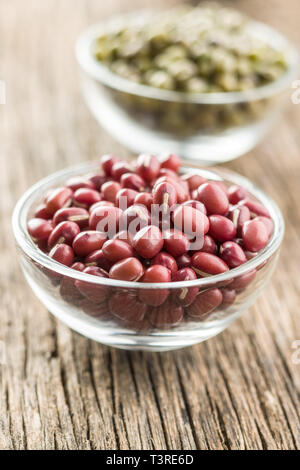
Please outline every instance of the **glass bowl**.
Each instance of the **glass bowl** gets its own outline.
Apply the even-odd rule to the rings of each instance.
[[[89,109],[102,126],[117,140],[135,152],[149,152],[155,154],[172,150],[185,158],[195,160],[203,165],[210,165],[231,160],[252,149],[272,126],[284,104],[289,102],[288,96],[292,82],[297,76],[299,59],[297,51],[280,33],[259,22],[249,21],[248,27],[252,35],[284,53],[288,68],[281,77],[272,83],[250,90],[238,92],[206,93],[188,93],[164,90],[132,82],[115,74],[93,57],[93,46],[96,39],[100,34],[133,23],[142,24],[148,22],[153,12],[138,12],[112,18],[102,23],[91,26],[79,36],[76,46],[76,55],[81,71],[82,90]]]
[[[28,190],[17,203],[13,215],[12,221],[21,267],[26,278],[33,291],[49,311],[74,330],[96,341],[119,348],[161,351],[185,347],[205,340],[221,332],[245,311],[255,300],[270,278],[278,259],[280,246],[284,232],[284,223],[280,210],[273,201],[247,179],[226,169],[217,168],[212,171],[198,168],[196,165],[182,168],[182,172],[193,170],[209,179],[241,185],[248,189],[256,199],[262,202],[269,211],[274,223],[274,230],[267,246],[258,255],[239,267],[225,273],[191,281],[156,284],[150,284],[104,279],[74,270],[56,262],[38,248],[27,232],[27,221],[33,214],[34,209],[41,201],[43,195],[51,188],[60,186],[70,177],[89,173],[99,169],[96,164],[85,164],[60,171],[43,179]],[[181,299],[192,293],[193,289],[199,290],[196,300],[188,307],[178,308]],[[80,283],[81,287],[80,291],[75,287],[74,282]],[[152,305],[165,301],[160,307]]]

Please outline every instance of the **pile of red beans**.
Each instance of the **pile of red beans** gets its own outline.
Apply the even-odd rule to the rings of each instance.
[[[42,203],[36,208],[34,217],[28,221],[28,232],[37,245],[54,260],[78,271],[103,278],[142,283],[161,283],[193,280],[222,273],[239,266],[255,256],[267,245],[273,230],[273,223],[267,210],[262,204],[253,199],[245,188],[206,179],[195,172],[180,174],[181,159],[173,153],[160,159],[152,155],[140,155],[135,161],[125,162],[111,155],[104,155],[100,160],[101,172],[70,178],[63,187],[55,188],[46,194]],[[256,277],[256,270],[251,270],[222,288],[214,287],[200,292],[198,287],[175,289],[124,289],[91,283],[66,277],[60,281],[60,292],[65,300],[81,307],[86,313],[102,319],[114,318],[126,326],[139,330],[174,326],[186,319],[202,321],[218,307],[231,305],[235,301],[237,293],[246,287]],[[170,223],[166,227],[160,215],[153,221],[152,207],[159,205]],[[110,233],[108,224],[103,225],[108,219],[116,229]],[[194,250],[195,237],[201,241],[200,245]]]

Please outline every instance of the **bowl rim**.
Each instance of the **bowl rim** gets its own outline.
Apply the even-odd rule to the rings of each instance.
[[[92,53],[92,45],[100,33],[104,30],[108,30],[116,27],[115,25],[126,24],[131,21],[145,21],[156,12],[152,10],[139,10],[134,12],[112,16],[101,22],[92,25],[88,27],[81,33],[77,39],[75,47],[75,53],[77,61],[81,68],[87,75],[110,88],[118,91],[141,97],[165,101],[200,104],[224,104],[239,103],[258,100],[270,97],[286,89],[297,76],[300,62],[299,55],[296,47],[282,34],[273,28],[261,22],[249,19],[247,25],[248,29],[255,31],[255,35],[262,38],[269,44],[280,49],[284,52],[288,66],[285,72],[276,80],[270,83],[256,88],[243,91],[204,93],[192,93],[164,90],[146,85],[136,83],[118,75],[113,72],[94,57]]]
[[[285,225],[281,211],[274,201],[248,179],[230,170],[221,167],[204,169],[194,163],[183,163],[182,172],[194,171],[208,178],[218,181],[227,180],[233,184],[242,185],[263,204],[269,211],[274,224],[273,234],[265,248],[256,256],[238,267],[224,273],[190,281],[186,281],[162,283],[142,283],[101,278],[77,271],[54,260],[39,249],[30,236],[27,230],[27,222],[30,209],[41,201],[41,195],[45,194],[46,190],[58,186],[72,176],[89,173],[99,169],[99,163],[91,162],[70,167],[54,173],[42,179],[29,188],[18,201],[15,206],[12,217],[12,227],[17,245],[27,257],[52,272],[77,280],[85,281],[91,284],[95,284],[121,288],[148,289],[175,289],[189,287],[209,288],[211,285],[235,278],[256,268],[263,263],[275,253],[281,244],[284,235]]]

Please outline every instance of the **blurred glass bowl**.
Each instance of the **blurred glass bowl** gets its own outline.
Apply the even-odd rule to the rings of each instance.
[[[13,229],[17,245],[21,267],[28,282],[34,292],[48,310],[71,328],[87,337],[108,345],[128,349],[162,351],[184,347],[203,341],[218,334],[227,327],[253,303],[270,278],[278,259],[280,246],[284,232],[284,223],[280,210],[272,200],[245,178],[228,170],[219,168],[210,171],[197,168],[186,167],[181,170],[185,172],[192,170],[209,179],[241,185],[267,207],[274,224],[274,230],[267,246],[254,258],[242,265],[225,273],[191,281],[155,284],[147,284],[106,279],[73,270],[55,261],[39,249],[28,234],[27,223],[44,194],[51,188],[61,186],[68,178],[95,171],[96,165],[86,164],[58,172],[42,180],[30,188],[17,203],[13,215]],[[200,290],[195,300],[188,308],[178,309],[178,298],[195,288]],[[141,292],[147,293],[145,298],[152,299],[164,295],[166,299],[162,306],[152,307],[141,300]],[[79,292],[74,283],[78,280],[83,281]],[[227,295],[226,288],[234,291],[236,298]]]
[[[261,140],[274,123],[283,105],[288,103],[288,95],[292,81],[296,78],[298,70],[298,53],[285,37],[273,29],[259,22],[249,21],[247,27],[252,35],[262,40],[274,48],[283,52],[287,63],[287,69],[280,78],[269,84],[245,91],[235,92],[201,93],[189,93],[164,90],[136,83],[115,74],[106,66],[102,64],[93,56],[93,46],[99,35],[125,25],[148,22],[152,14],[148,12],[137,12],[132,14],[114,17],[102,23],[91,26],[79,36],[76,46],[76,56],[82,72],[82,88],[85,99],[92,113],[102,126],[117,140],[137,153],[148,152],[155,154],[172,150],[183,157],[195,160],[203,165],[215,164],[233,159],[250,150]]]

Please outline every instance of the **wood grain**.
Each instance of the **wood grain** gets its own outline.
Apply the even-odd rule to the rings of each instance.
[[[0,204],[1,221],[0,242],[0,339],[6,350],[6,364],[0,365],[0,449],[300,449],[299,411],[300,365],[292,362],[293,342],[300,338],[299,324],[300,226],[300,134],[299,130],[300,106],[292,105],[276,128],[256,150],[226,166],[249,177],[268,192],[280,205],[286,219],[286,234],[278,267],[268,287],[249,311],[226,331],[214,339],[187,349],[168,353],[128,352],[110,349],[78,335],[53,318],[37,300],[27,285],[18,266],[10,224],[11,212],[18,197],[33,183],[45,175],[71,164],[95,158],[107,151],[128,155],[94,121],[83,102],[79,88],[73,50],[76,37],[85,26],[116,11],[125,11],[136,6],[151,6],[146,0],[100,2],[96,0],[43,0],[11,1],[0,0],[0,78],[6,81],[7,101],[0,108]],[[299,7],[297,0],[260,2],[243,0],[229,2],[276,26],[300,45],[298,21]],[[151,7],[176,2],[152,0]]]

